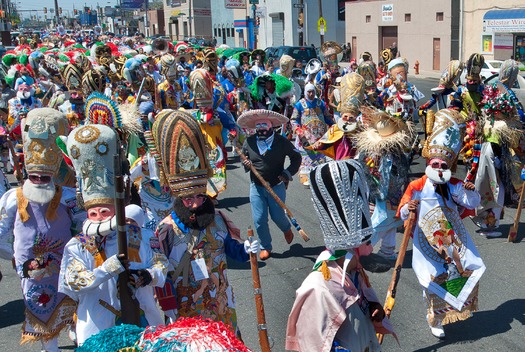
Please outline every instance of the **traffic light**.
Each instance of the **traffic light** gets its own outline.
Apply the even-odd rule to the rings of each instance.
[[[62,9],[60,6],[59,11],[60,16],[62,13]]]
[[[44,7],[43,10],[44,14],[47,14],[47,7]]]
[[[260,25],[260,17],[257,17],[256,20],[256,26],[259,27]]]
[[[91,9],[88,9],[87,13],[90,14],[91,14]]]
[[[302,26],[304,23],[304,16],[303,12],[300,12],[298,18],[298,24]]]
[[[75,16],[76,15],[78,14],[78,10],[76,9],[73,10]]]

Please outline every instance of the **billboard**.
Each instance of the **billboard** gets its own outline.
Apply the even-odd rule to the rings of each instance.
[[[246,0],[225,0],[225,8],[232,9],[246,9]]]
[[[143,8],[146,0],[121,0],[121,4],[123,9],[139,9]]]

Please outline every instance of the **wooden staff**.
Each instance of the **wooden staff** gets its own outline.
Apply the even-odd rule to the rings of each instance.
[[[268,335],[262,294],[259,271],[258,268],[257,253],[250,253],[250,260],[252,276],[257,317],[258,324],[259,340],[262,352],[271,352],[270,345]],[[253,231],[250,227],[248,230],[248,239],[251,243],[253,240]]]
[[[251,163],[249,167],[252,173],[258,178],[261,183],[278,204],[283,208],[285,212],[293,226],[294,226],[305,242],[310,240],[309,236],[306,233],[299,225],[297,221],[290,210],[285,204],[273,190],[268,183],[260,174]],[[234,145],[234,147],[237,153],[240,157],[242,161],[249,161],[245,154],[241,150],[241,149]]]
[[[123,254],[125,259],[128,259],[127,232],[125,213],[125,193],[124,178],[121,169],[121,160],[118,154],[114,156],[114,165],[115,175],[114,179],[115,185],[115,211],[117,222],[118,246],[119,255]],[[140,313],[139,304],[137,300],[133,298],[128,286],[129,276],[129,271],[127,270],[119,274],[118,280],[121,309],[121,319],[124,324],[132,324],[140,326]]]
[[[521,214],[525,189],[525,182],[523,182],[520,194],[519,203],[516,212],[513,225],[509,230],[508,238],[508,242],[513,242],[516,240],[518,227],[519,227],[519,222]]]
[[[403,263],[405,256],[409,240],[413,230],[416,220],[416,213],[411,210],[408,220],[407,224],[405,228],[403,239],[401,245],[397,258],[385,301],[383,307],[385,311],[386,316],[389,318],[394,307],[397,293],[397,286],[399,281]],[[377,337],[380,344],[382,343],[384,336],[383,334],[377,334]]]

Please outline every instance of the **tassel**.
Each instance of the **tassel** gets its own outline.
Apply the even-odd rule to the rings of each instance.
[[[26,222],[30,217],[27,211],[28,201],[25,197],[24,197],[22,188],[21,187],[17,189],[16,197],[17,195],[18,213],[20,218],[22,222]]]
[[[102,250],[94,253],[93,252],[93,256],[95,260],[95,268],[97,268],[101,266],[104,262],[106,259],[105,253],[104,250]]]
[[[55,194],[53,198],[49,204],[46,213],[46,219],[50,221],[56,220],[57,216],[57,210],[60,203],[61,198],[62,194],[62,187],[60,186],[56,186],[56,190]]]
[[[331,279],[331,274],[327,264],[327,261],[323,261],[321,265],[320,271],[321,271],[326,282],[327,281]]]

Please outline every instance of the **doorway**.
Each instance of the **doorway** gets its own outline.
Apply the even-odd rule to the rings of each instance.
[[[433,38],[433,70],[440,70],[440,38]]]
[[[380,35],[381,35],[379,42],[379,46],[378,50],[379,54],[384,49],[392,47],[392,46],[395,42],[397,47],[398,27],[396,26],[383,26],[380,31]]]

